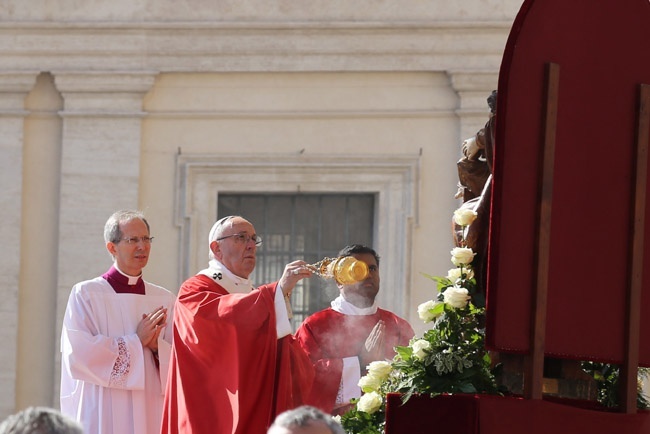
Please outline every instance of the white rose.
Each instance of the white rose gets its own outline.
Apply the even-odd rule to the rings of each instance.
[[[373,361],[367,367],[369,375],[377,378],[381,380],[382,382],[387,379],[392,370],[392,366],[390,362],[384,361]]]
[[[455,223],[461,226],[468,226],[476,220],[478,214],[474,210],[465,208],[461,208],[454,211],[453,219]]]
[[[444,302],[454,308],[460,309],[466,307],[471,297],[470,297],[466,288],[456,286],[452,286],[447,288],[443,294],[444,298]]]
[[[452,282],[456,283],[457,281],[462,279],[464,273],[466,279],[471,279],[474,277],[474,273],[472,269],[468,267],[459,268],[453,268],[449,270],[447,274],[447,278]]]
[[[366,392],[378,391],[383,381],[381,378],[371,375],[367,375],[360,378],[358,385],[362,391]]]
[[[452,257],[451,260],[453,264],[457,266],[464,265],[471,263],[473,259],[475,254],[471,248],[455,247],[451,252]]]
[[[411,344],[411,349],[412,347],[414,357],[420,360],[425,359],[426,355],[425,349],[426,350],[430,349],[431,345],[427,340],[419,339]]]
[[[362,395],[357,403],[357,409],[360,411],[371,414],[377,411],[381,406],[383,402],[382,397],[379,393],[375,392],[370,392]]]
[[[425,324],[432,321],[442,314],[442,312],[434,312],[435,307],[442,303],[438,301],[430,300],[426,302],[419,305],[417,309],[419,317]]]
[[[462,272],[461,268],[456,267],[449,270],[447,274],[447,278],[452,282],[454,282],[454,283],[462,278]]]

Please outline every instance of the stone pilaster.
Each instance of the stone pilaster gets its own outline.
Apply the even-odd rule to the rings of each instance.
[[[20,409],[36,405],[57,406],[53,395],[55,379],[53,357],[60,350],[56,338],[56,299],[58,256],[59,203],[61,134],[61,119],[58,115],[62,108],[62,100],[55,88],[51,74],[43,73],[38,76],[35,85],[25,100],[25,108],[29,113],[24,123],[23,153],[21,239],[19,288],[16,381],[16,408]]]
[[[465,139],[475,135],[477,131],[484,127],[489,117],[490,110],[487,103],[487,99],[493,90],[497,90],[498,75],[498,71],[452,71],[448,72],[452,86],[459,96],[460,102],[457,114],[460,120],[460,137],[459,150],[461,142]]]
[[[155,74],[147,72],[54,72],[55,83],[64,100],[64,110],[60,113],[63,120],[62,143],[60,220],[59,232],[58,329],[60,334],[60,324],[71,287],[79,281],[93,278],[107,269],[111,263],[103,241],[103,226],[110,214],[117,209],[138,207],[140,163],[141,129],[143,98],[154,82]]]
[[[33,86],[38,72],[0,72],[0,222],[0,237],[4,252],[0,257],[0,332],[0,340],[4,349],[0,352],[0,388],[3,392],[0,396],[0,414],[8,414],[14,411],[14,399],[16,371],[17,323],[20,256],[21,248],[20,241],[21,237],[23,152],[23,130],[26,113],[24,106],[25,98]]]

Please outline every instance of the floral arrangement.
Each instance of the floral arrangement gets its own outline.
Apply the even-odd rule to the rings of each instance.
[[[368,374],[360,379],[359,385],[364,393],[352,409],[341,417],[341,422],[346,432],[357,434],[380,434],[384,432],[386,404],[386,395],[393,392],[402,393],[404,403],[415,393],[435,395],[446,393],[498,393],[496,382],[491,372],[491,360],[484,346],[484,311],[483,298],[475,297],[476,283],[471,264],[476,254],[465,243],[468,228],[478,215],[471,209],[460,208],[454,212],[454,220],[461,228],[461,242],[451,252],[451,260],[455,267],[449,271],[446,277],[425,276],[436,282],[437,293],[435,298],[418,306],[418,316],[426,323],[432,323],[432,328],[419,338],[413,338],[408,347],[396,347],[397,354],[392,361],[375,361],[368,366]]]

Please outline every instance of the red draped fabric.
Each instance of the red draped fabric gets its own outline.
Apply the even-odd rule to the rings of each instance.
[[[313,375],[311,363],[291,335],[277,340],[274,305],[275,285],[265,285],[246,294],[231,294],[203,274],[187,280],[180,289],[174,312],[174,339],[164,408],[162,433],[206,434],[221,433],[249,434],[265,432],[278,413],[302,404],[303,395],[309,392]]]
[[[504,55],[499,77],[494,164],[494,174],[489,243],[487,304],[487,341],[491,348],[501,351],[526,353],[530,347],[531,302],[536,280],[536,243],[540,205],[541,153],[544,136],[545,66],[551,62],[559,65],[559,87],[551,211],[546,332],[546,354],[558,357],[621,363],[624,358],[626,296],[630,280],[631,250],[639,94],[640,84],[650,84],[650,3],[646,0],[526,0],[513,25]],[[641,365],[650,364],[650,332],[650,251],[645,250],[641,310]],[[650,201],[646,201],[645,246],[650,246]]]
[[[402,406],[401,395],[391,393],[388,397],[386,424],[386,434],[413,434],[442,433],[465,434],[566,434],[645,434],[650,433],[650,413],[646,411],[631,415],[605,411],[599,411],[546,400],[528,400],[520,398],[485,395],[442,395],[432,398],[428,396],[414,396]]]

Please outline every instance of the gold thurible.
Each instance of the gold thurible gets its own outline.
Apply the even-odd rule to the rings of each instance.
[[[358,260],[351,256],[344,256],[346,257],[326,258],[314,264],[305,266],[315,274],[324,278],[333,278],[338,284],[352,284],[366,279],[369,274],[368,266],[365,262]]]

